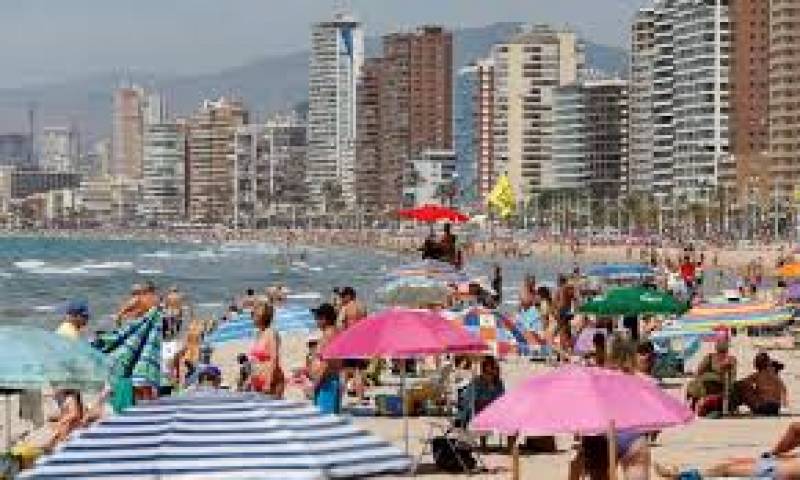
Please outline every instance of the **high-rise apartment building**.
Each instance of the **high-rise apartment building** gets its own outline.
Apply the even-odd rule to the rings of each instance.
[[[235,134],[234,169],[235,182],[233,195],[235,224],[244,227],[256,227],[269,215],[285,213],[290,209],[294,214],[305,201],[305,165],[307,145],[306,136],[307,126],[304,120],[292,114],[272,117],[265,124],[249,124],[238,127]]]
[[[638,11],[633,22],[631,32],[631,50],[629,95],[630,99],[629,125],[629,172],[628,181],[630,190],[634,192],[650,192],[653,188],[654,153],[655,145],[654,76],[655,72],[654,64],[661,58],[656,56],[655,39],[656,14],[654,8],[643,8]]]
[[[484,204],[496,181],[496,170],[494,166],[494,117],[495,113],[494,106],[495,87],[494,80],[494,62],[490,59],[482,59],[476,63],[476,73],[477,81],[473,125],[475,145],[476,175],[478,197]]]
[[[712,188],[735,185],[735,172],[730,157],[729,144],[730,90],[730,65],[732,33],[728,0],[679,0],[675,7],[673,32],[674,52],[674,90],[673,103],[675,134],[674,163],[674,186],[678,194],[696,200],[706,197]]]
[[[770,186],[779,190],[784,197],[787,197],[800,186],[800,86],[800,30],[800,0],[771,0],[770,6],[769,89],[769,150],[771,158],[770,178],[774,183]],[[758,19],[763,21],[763,16],[759,15]]]
[[[228,223],[233,220],[234,204],[233,200],[234,178],[234,142],[236,129],[248,122],[248,113],[240,102],[222,98],[216,101],[206,100],[188,121],[188,169],[189,185],[188,198],[189,216],[192,221],[203,223]]]
[[[309,90],[307,182],[312,203],[321,206],[323,185],[328,182],[340,183],[344,200],[351,205],[355,202],[355,164],[357,84],[359,80],[364,60],[364,42],[361,24],[350,15],[337,14],[333,20],[316,23],[312,26]]]
[[[109,167],[109,173],[113,176],[122,176],[132,179],[137,179],[141,177],[142,171],[143,126],[144,90],[137,87],[115,89],[113,100],[113,123],[111,163]]]
[[[16,133],[10,133],[6,134],[0,134],[0,166],[12,166],[24,170],[29,170],[35,168],[36,166],[33,160],[33,147],[30,140],[30,136],[26,134]]]
[[[364,71],[365,76],[359,84],[359,95],[366,97],[359,101],[359,125],[366,129],[359,133],[357,152],[357,176],[366,183],[360,190],[364,208],[370,211],[381,211],[399,208],[403,203],[403,189],[419,181],[414,172],[412,160],[424,150],[448,150],[453,147],[452,118],[452,33],[439,26],[423,26],[412,32],[393,33],[383,37],[383,56],[379,59],[370,59]]]
[[[293,114],[288,115],[279,115],[268,119],[265,125],[265,138],[267,145],[268,190],[272,207],[277,210],[297,209],[305,203],[307,196],[305,177],[308,144],[307,139],[307,124],[305,119]]]
[[[552,147],[554,90],[559,87],[573,84],[578,81],[584,62],[583,47],[574,32],[553,29],[545,26],[535,26],[507,41],[493,46],[491,55],[494,62],[494,164],[495,174],[507,172],[518,199],[522,199],[532,191],[550,189],[555,174],[551,151]]]
[[[477,179],[476,136],[475,125],[477,90],[479,84],[478,77],[478,67],[474,63],[461,68],[457,74],[455,82],[454,103],[454,149],[456,153],[456,163],[457,185],[462,197],[466,199],[477,199]]]
[[[657,195],[668,195],[693,201],[705,198],[715,189],[734,187],[736,170],[729,149],[729,121],[731,105],[731,63],[732,29],[729,2],[725,0],[656,0],[653,7],[641,10],[635,18],[632,41],[632,55],[631,136],[631,176],[634,190],[646,190],[647,181],[651,179],[651,191]],[[646,133],[652,128],[652,158],[651,169]],[[649,42],[651,27],[653,36],[652,48]]]
[[[652,107],[653,134],[652,167],[649,174],[653,194],[662,198],[673,194],[674,180],[674,157],[675,139],[673,101],[674,87],[674,44],[673,40],[674,18],[677,0],[656,0],[654,11],[654,50],[655,58],[652,62],[652,100],[640,94],[631,98],[631,110],[641,111]],[[641,148],[637,138],[636,149]],[[643,62],[642,69],[648,64]]]
[[[553,177],[548,182],[551,188],[561,190],[573,190],[592,194],[595,198],[614,199],[627,190],[628,148],[628,82],[623,80],[586,80],[574,85],[559,87],[554,94],[554,132],[552,146]]]
[[[730,151],[736,162],[738,190],[743,194],[751,187],[763,187],[771,182],[769,172],[769,37],[770,27],[769,2],[762,0],[735,0],[730,2],[730,14],[734,30],[731,60],[731,110],[730,127],[731,139]]]
[[[160,224],[175,222],[185,218],[185,141],[184,134],[177,123],[153,118],[159,122],[146,125],[144,135],[143,158],[142,197],[140,215],[146,222]]]
[[[381,206],[396,203],[398,192],[402,190],[402,177],[399,171],[383,170],[383,143],[385,139],[382,129],[382,89],[386,77],[383,72],[384,63],[382,58],[370,58],[365,61],[358,87],[356,165],[356,190],[357,204],[369,212],[380,212]]]
[[[79,134],[76,128],[72,127],[44,127],[41,137],[40,156],[40,167],[48,171],[69,173],[77,171],[80,158]]]

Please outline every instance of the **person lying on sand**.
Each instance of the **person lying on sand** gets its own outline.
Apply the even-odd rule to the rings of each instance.
[[[688,480],[701,480],[705,478],[716,478],[720,477],[731,478],[788,479],[800,479],[800,456],[789,453],[800,445],[800,422],[792,422],[777,443],[771,450],[756,458],[730,458],[706,468],[692,468],[684,469],[671,465],[654,464],[656,472],[661,478]]]

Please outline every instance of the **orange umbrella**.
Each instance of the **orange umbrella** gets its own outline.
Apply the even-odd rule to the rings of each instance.
[[[777,271],[777,275],[785,277],[800,277],[800,263],[790,263],[792,264],[787,264],[781,267]]]

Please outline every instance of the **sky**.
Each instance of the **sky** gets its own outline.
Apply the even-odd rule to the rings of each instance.
[[[292,52],[308,48],[310,23],[329,17],[338,5],[349,7],[365,25],[368,34],[379,34],[424,23],[441,23],[453,28],[485,25],[500,21],[523,21],[573,27],[592,41],[625,47],[630,19],[635,10],[651,0],[0,0],[0,87],[16,87],[40,83],[57,83],[72,78],[127,69],[163,75],[175,75],[211,72],[238,65],[266,55]]]

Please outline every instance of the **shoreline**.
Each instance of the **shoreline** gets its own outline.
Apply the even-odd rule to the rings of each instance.
[[[4,230],[0,231],[0,238],[32,238],[153,242],[167,245],[184,243],[212,245],[222,245],[230,243],[257,244],[269,243],[289,247],[325,248],[329,247],[368,248],[380,253],[416,255],[425,235],[421,230],[411,231],[372,230],[294,229],[276,228],[252,230],[236,230],[213,228],[178,231],[171,229],[126,229],[108,228],[88,230],[84,229]],[[486,260],[557,256],[565,262],[605,263],[610,262],[635,263],[649,263],[653,251],[660,261],[665,258],[676,259],[682,255],[682,247],[675,244],[666,244],[655,247],[631,243],[615,242],[580,244],[578,254],[569,239],[546,237],[525,239],[518,236],[512,239],[499,237],[492,239],[477,238],[469,240],[464,246],[467,260],[474,258]],[[710,245],[699,247],[695,251],[705,253],[708,265],[723,269],[739,269],[755,262],[772,269],[782,254],[792,256],[791,243],[775,243],[743,247],[731,245]]]

